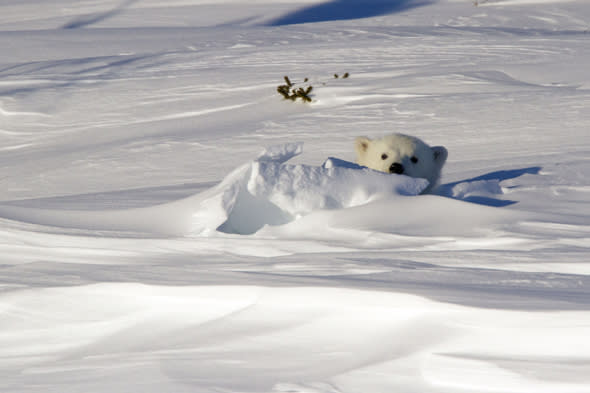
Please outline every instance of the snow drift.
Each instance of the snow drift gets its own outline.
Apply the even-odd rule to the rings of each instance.
[[[428,181],[424,179],[415,179],[405,176],[395,176],[365,168],[349,162],[333,158],[328,159],[322,166],[284,164],[290,159],[302,152],[302,143],[289,143],[264,150],[257,159],[236,169],[228,175],[215,187],[184,199],[152,207],[121,210],[91,211],[71,211],[40,209],[11,206],[0,206],[0,215],[4,218],[51,226],[92,230],[143,232],[164,235],[209,235],[217,230],[228,233],[251,234],[268,225],[282,225],[298,219],[314,211],[328,209],[344,209],[362,205],[384,196],[399,197],[417,195],[427,187]]]
[[[396,1],[380,3],[414,5],[389,12],[372,1],[271,0],[9,1],[0,2],[0,297],[0,391],[15,393],[244,392],[341,393],[376,392],[487,393],[590,392],[590,87],[589,2],[585,0],[487,0]],[[447,147],[452,154],[435,195],[414,195],[421,186],[410,179],[367,172],[334,158],[322,166],[328,154],[352,161],[354,137],[400,131]],[[296,83],[310,77],[315,100],[309,105],[280,100],[275,87],[286,73]],[[284,146],[255,159],[259,147],[304,140],[306,155],[288,159],[301,148]],[[331,77],[349,71],[347,79]]]
[[[279,146],[266,150],[249,166],[245,174],[236,186],[232,186],[224,192],[224,208],[228,219],[219,227],[220,231],[246,234],[256,232],[265,225],[277,225],[289,223],[315,211],[349,208],[365,204],[384,195],[405,196],[417,195],[427,187],[428,183],[425,179],[413,179],[406,176],[394,176],[373,170],[342,160],[330,158],[322,166],[296,165],[287,165],[285,162],[302,151],[302,144],[297,143]]]

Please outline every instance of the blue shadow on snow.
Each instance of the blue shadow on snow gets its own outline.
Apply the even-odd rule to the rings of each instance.
[[[106,11],[101,13],[97,13],[78,17],[62,26],[63,29],[75,29],[82,28],[98,23],[115,16],[122,12],[138,0],[126,0],[111,10]]]
[[[511,170],[504,170],[492,172],[472,178],[451,183],[441,185],[436,189],[435,194],[473,203],[495,207],[502,207],[511,205],[517,203],[517,201],[498,199],[485,196],[480,196],[472,195],[462,198],[452,196],[453,194],[453,188],[457,185],[463,183],[469,183],[481,181],[502,181],[516,178],[527,174],[531,174],[535,175],[539,173],[542,168],[537,166]]]
[[[329,21],[358,19],[390,14],[434,3],[436,0],[333,0],[328,2],[316,5],[310,6],[283,16],[275,20],[268,23],[269,26],[277,26],[306,23],[324,22]]]

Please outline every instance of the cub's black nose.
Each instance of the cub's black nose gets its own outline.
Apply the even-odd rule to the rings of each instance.
[[[402,164],[398,163],[394,163],[390,166],[389,171],[390,173],[401,174],[405,173],[404,172],[404,168]]]

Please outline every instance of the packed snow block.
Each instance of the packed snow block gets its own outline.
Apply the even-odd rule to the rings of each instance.
[[[419,195],[428,185],[428,180],[388,174],[370,169],[350,162],[330,157],[322,166],[284,164],[288,160],[302,152],[302,144],[289,144],[271,148],[262,153],[251,165],[238,184],[234,184],[226,190],[223,200],[227,218],[217,229],[222,232],[246,234],[253,234],[265,225],[283,225],[316,210],[327,209],[341,209],[365,204],[383,194],[404,196]]]
[[[322,166],[327,169],[337,167],[352,169],[367,169],[367,167],[351,162],[336,158],[331,157],[326,160]]]

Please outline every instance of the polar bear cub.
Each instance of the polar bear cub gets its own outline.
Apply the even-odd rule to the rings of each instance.
[[[402,134],[391,134],[378,139],[370,139],[366,137],[357,137],[355,143],[355,147],[358,164],[379,171],[396,174],[402,174],[416,178],[423,178],[429,180],[429,187],[423,192],[429,192],[438,182],[442,168],[446,161],[448,154],[447,149],[442,146],[431,147],[418,138]]]

